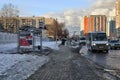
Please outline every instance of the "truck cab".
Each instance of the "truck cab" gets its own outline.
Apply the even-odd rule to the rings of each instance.
[[[107,36],[105,32],[90,32],[89,34],[88,32],[87,39],[87,44],[88,50],[93,51],[91,52],[100,51],[104,51],[108,52],[109,48],[109,46]]]

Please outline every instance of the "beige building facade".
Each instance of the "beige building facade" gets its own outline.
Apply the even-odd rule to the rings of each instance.
[[[23,26],[30,26],[34,27],[39,28],[39,22],[42,21],[44,26],[45,25],[48,27],[57,25],[55,24],[56,22],[57,21],[53,18],[38,17],[31,16],[33,17],[0,17],[0,24],[2,24],[5,30],[9,32],[17,32],[17,27],[21,28]]]
[[[120,0],[117,0],[116,3],[116,8],[115,6],[116,10],[116,25],[117,33],[117,37],[120,37]]]

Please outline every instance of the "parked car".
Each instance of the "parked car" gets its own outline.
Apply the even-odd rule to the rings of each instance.
[[[120,48],[120,41],[118,40],[111,40],[109,41],[110,49],[113,49]]]
[[[79,43],[83,45],[86,45],[86,39],[83,35],[81,38],[80,36],[80,40]]]

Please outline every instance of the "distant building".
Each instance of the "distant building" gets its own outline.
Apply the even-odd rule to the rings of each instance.
[[[72,27],[68,27],[69,35],[69,37],[76,36],[80,36],[80,27],[79,26],[76,26]]]
[[[2,24],[5,31],[10,32],[16,32],[16,31],[18,24],[18,18],[16,17],[0,17],[0,24]]]
[[[116,25],[117,33],[117,37],[120,37],[120,0],[117,0],[116,3]]]
[[[46,36],[50,38],[54,39],[56,35],[56,31],[57,27],[58,27],[57,22],[54,18],[45,18],[45,24],[47,28],[48,26],[48,30],[46,32]]]
[[[84,19],[83,17],[80,21],[80,35],[83,36],[84,36]]]
[[[34,27],[39,28],[39,22],[42,21],[43,21],[43,25],[47,27],[49,29],[47,30],[43,30],[43,36],[51,37],[54,38],[55,36],[55,28],[57,24],[56,25],[57,21],[53,18],[38,17],[33,16],[31,17],[0,17],[0,24],[2,24],[5,30],[5,31],[13,33],[16,33],[17,31],[17,27],[22,28],[20,27],[26,26],[30,26]]]
[[[43,17],[36,17],[32,16],[34,17],[19,17],[19,23],[20,27],[27,25],[28,26],[32,26],[38,28],[39,26],[39,22],[42,21],[43,21],[43,24],[45,22],[45,18]]]
[[[84,19],[84,35],[88,35],[86,34],[90,31],[88,31],[89,25],[88,26],[89,21],[89,17],[87,16],[85,16]]]
[[[106,23],[107,19],[105,15],[92,15],[88,16],[85,16],[84,19],[84,34],[85,36],[88,32],[97,31],[102,31],[106,32]]]
[[[116,20],[115,16],[112,17],[108,17],[108,22],[107,31],[107,35],[111,38],[118,36],[116,34]]]

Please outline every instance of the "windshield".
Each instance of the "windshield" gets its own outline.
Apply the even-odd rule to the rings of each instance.
[[[107,39],[106,34],[104,33],[96,33],[92,34],[93,38],[93,41],[106,41]]]
[[[85,37],[81,37],[83,38],[80,38],[80,40],[86,40]]]
[[[112,40],[109,42],[114,43],[119,42],[119,40]]]

